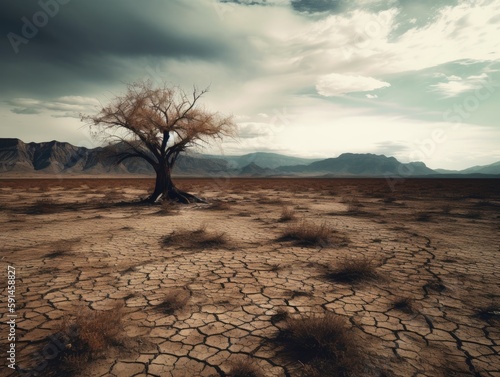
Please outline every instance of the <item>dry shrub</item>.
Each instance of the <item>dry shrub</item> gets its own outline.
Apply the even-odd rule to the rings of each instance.
[[[190,294],[188,290],[184,289],[174,289],[168,293],[160,304],[156,306],[156,309],[166,314],[172,315],[176,311],[182,309],[186,305],[190,298]]]
[[[283,207],[281,213],[279,220],[281,222],[285,222],[294,220],[296,216],[295,215],[295,211],[290,207]]]
[[[41,200],[36,200],[32,205],[27,208],[26,213],[29,214],[52,214],[57,212],[58,208],[57,204],[54,200],[50,199],[39,199]]]
[[[471,210],[467,212],[463,215],[465,218],[476,219],[481,218],[482,214],[480,213],[482,212]]]
[[[386,195],[388,196],[384,196],[382,201],[387,204],[395,203],[396,199],[395,197],[391,195]]]
[[[179,246],[183,248],[194,249],[206,249],[222,247],[227,245],[228,241],[225,232],[213,232],[207,231],[205,226],[202,226],[193,231],[187,230],[175,231],[168,235],[163,237],[162,242],[162,246]]]
[[[79,311],[72,319],[64,318],[61,326],[60,331],[48,338],[48,342],[42,351],[49,350],[54,357],[49,360],[46,370],[48,376],[70,376],[75,372],[80,372],[91,361],[102,356],[105,351],[112,346],[120,345],[122,340],[121,334],[122,334],[123,303],[119,303],[109,310],[99,311],[95,311],[88,308]],[[54,355],[54,349],[59,351]]]
[[[280,308],[276,311],[276,313],[272,315],[271,316],[271,323],[274,324],[281,322],[289,318],[289,312],[284,309]]]
[[[362,281],[378,279],[378,275],[376,271],[376,265],[370,260],[363,258],[353,258],[351,259],[347,259],[341,262],[333,269],[327,272],[326,276],[328,280],[335,282],[346,283],[357,283]]]
[[[62,240],[54,242],[53,247],[53,251],[46,255],[44,256],[47,258],[53,259],[67,254],[72,251],[73,246],[81,241],[81,239],[79,238],[74,238],[76,239]]]
[[[363,212],[361,208],[364,206],[359,202],[360,201],[356,198],[351,198],[346,202],[347,206],[347,212],[350,214],[356,214],[361,213]]]
[[[161,204],[160,208],[157,212],[153,213],[156,215],[167,216],[175,215],[179,214],[179,207],[178,203],[171,201],[162,201]]]
[[[448,204],[441,206],[441,210],[442,214],[446,215],[450,214],[452,207]]]
[[[250,357],[246,358],[240,359],[233,361],[230,365],[230,370],[226,377],[264,377],[264,374],[255,366],[255,362]]]
[[[403,297],[401,298],[397,298],[392,304],[392,308],[408,314],[411,314],[415,312],[412,299],[408,297]]]
[[[319,224],[303,220],[298,223],[289,225],[283,232],[278,241],[294,241],[296,244],[306,246],[327,246],[333,243],[346,243],[347,241],[346,236],[342,237],[325,223]]]
[[[283,205],[284,203],[283,199],[277,198],[264,197],[257,200],[258,205],[259,204],[268,205]]]
[[[359,351],[356,346],[356,341],[344,318],[331,313],[320,316],[313,316],[298,318],[288,318],[283,328],[279,330],[276,340],[283,347],[286,354],[291,360],[298,361],[302,366],[302,376],[314,377],[331,376],[346,377],[355,375],[362,364]]]
[[[495,305],[493,304],[488,306],[476,309],[476,317],[485,321],[500,321],[500,305]]]
[[[422,211],[415,213],[415,220],[422,222],[427,222],[431,220],[432,218],[432,217],[431,213],[423,211]]]
[[[423,286],[424,291],[428,292],[430,291],[434,291],[440,293],[445,291],[446,290],[446,286],[440,281],[442,280],[434,280],[436,281],[431,281],[427,283]]]
[[[229,203],[222,201],[215,201],[209,206],[205,207],[207,210],[222,211],[228,210],[231,209],[231,205]]]

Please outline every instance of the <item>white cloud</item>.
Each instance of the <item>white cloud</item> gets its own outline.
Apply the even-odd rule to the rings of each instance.
[[[463,93],[483,87],[488,77],[486,73],[480,75],[470,76],[464,79],[458,76],[454,75],[446,77],[447,82],[442,82],[432,85],[433,90],[441,93],[445,97],[452,97],[457,96]]]
[[[366,97],[369,99],[374,99],[378,98],[378,95],[368,94],[366,94]]]
[[[273,136],[273,131],[271,125],[265,123],[261,123],[254,122],[250,123],[238,123],[238,135],[240,138],[247,139],[262,137],[269,137]]]
[[[390,84],[386,82],[380,81],[371,77],[348,75],[333,73],[328,75],[323,76],[318,79],[316,86],[318,93],[324,96],[336,96],[354,92],[359,92],[370,91],[381,88],[390,86]]]

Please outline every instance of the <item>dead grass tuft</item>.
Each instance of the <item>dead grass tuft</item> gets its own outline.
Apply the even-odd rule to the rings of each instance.
[[[194,249],[206,249],[222,247],[226,246],[228,244],[228,240],[224,232],[213,232],[207,231],[204,225],[193,231],[185,230],[175,231],[168,235],[162,238],[162,244],[164,247],[169,246],[179,246],[183,248]]]
[[[204,208],[208,210],[221,211],[225,211],[231,209],[231,205],[229,203],[222,201],[215,201],[209,206],[208,206]]]
[[[176,215],[180,213],[179,205],[178,203],[170,201],[162,201],[160,207],[158,211],[154,213],[154,215],[169,216]]]
[[[448,204],[444,204],[446,205],[441,206],[441,211],[443,215],[447,215],[451,213],[452,207]]]
[[[341,262],[333,269],[327,272],[326,277],[329,280],[342,283],[356,283],[369,280],[374,280],[379,277],[376,271],[376,265],[370,260],[363,258],[354,258],[350,259],[347,259]]]
[[[342,244],[347,242],[347,237],[342,237],[325,223],[319,224],[303,220],[298,223],[289,225],[283,232],[278,241],[294,241],[297,245],[308,246],[327,246],[336,243]]]
[[[190,298],[190,294],[188,290],[179,288],[173,290],[168,293],[160,304],[156,306],[156,309],[166,314],[170,315],[186,306],[186,305]]]
[[[482,217],[482,216],[481,212],[472,210],[471,210],[467,212],[463,215],[466,218],[473,219],[477,219]]]
[[[479,308],[476,311],[476,317],[485,321],[491,321],[493,320],[500,321],[500,305],[493,305],[493,304],[488,306]]]
[[[72,250],[73,246],[81,241],[80,237],[75,239],[63,240],[62,240],[54,242],[52,246],[53,246],[53,251],[45,255],[46,258],[52,259],[57,258],[61,256],[69,254]]]
[[[109,310],[101,311],[94,311],[88,308],[81,310],[71,319],[65,317],[58,332],[47,339],[47,343],[42,351],[43,355],[45,350],[54,356],[49,362],[47,369],[48,376],[68,376],[85,368],[88,363],[93,360],[102,356],[108,348],[122,344],[122,333],[123,303],[119,303]],[[60,351],[54,355],[54,349]]]
[[[358,214],[363,213],[362,207],[364,207],[364,205],[360,203],[360,201],[356,198],[351,198],[346,201],[347,207],[347,213],[352,214]]]
[[[432,218],[432,217],[431,213],[423,211],[422,211],[415,213],[415,220],[418,221],[423,222],[427,222],[431,220]]]
[[[286,222],[294,220],[296,218],[295,211],[290,207],[283,207],[281,213],[279,220],[279,222]]]
[[[57,204],[54,200],[50,199],[40,199],[35,201],[32,205],[27,208],[26,213],[35,215],[40,214],[52,214],[57,212],[58,208]]]
[[[271,315],[271,323],[274,324],[281,322],[289,318],[289,312],[284,309],[280,308],[278,308],[275,314]]]
[[[255,362],[249,357],[241,359],[234,361],[230,364],[230,370],[227,376],[230,377],[264,377],[264,374],[255,366]]]
[[[356,375],[361,364],[360,353],[357,348],[355,339],[344,318],[330,313],[321,316],[313,316],[298,318],[288,318],[284,327],[279,332],[276,338],[277,342],[283,346],[285,352],[290,359],[297,361],[302,365],[302,376],[319,377],[333,376],[346,377]]]
[[[446,290],[446,286],[440,281],[432,281],[430,282],[429,282],[423,286],[423,289],[428,292],[430,290],[440,293],[445,291]]]
[[[405,297],[401,298],[397,298],[392,304],[392,308],[399,311],[409,314],[411,314],[415,312],[412,299],[408,297]]]
[[[280,198],[274,198],[262,195],[258,195],[255,201],[256,203],[266,205],[283,205],[284,203],[284,201]]]

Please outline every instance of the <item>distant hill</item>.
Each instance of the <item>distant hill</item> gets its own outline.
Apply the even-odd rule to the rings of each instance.
[[[337,157],[314,162],[306,166],[287,166],[277,169],[283,172],[313,174],[330,174],[346,176],[382,176],[386,175],[409,176],[418,176],[436,173],[422,162],[402,163],[393,157],[387,157],[383,155],[344,153]]]
[[[293,157],[275,153],[259,152],[237,156],[229,156],[211,155],[205,156],[225,160],[229,163],[231,168],[237,169],[242,168],[250,164],[255,164],[262,168],[275,169],[282,166],[295,165],[307,165],[320,160],[321,159],[312,159]]]
[[[461,175],[466,174],[470,175],[472,174],[476,175],[480,174],[489,175],[500,175],[500,161],[499,161],[492,164],[480,166],[476,166],[461,170],[434,169],[435,171],[441,174],[445,174],[450,175],[450,174],[457,175]]]
[[[116,165],[113,160],[109,158],[110,151],[105,148],[88,149],[84,147],[77,147],[68,143],[55,141],[39,143],[25,143],[18,139],[0,139],[0,172],[12,172],[27,173],[34,172],[52,174],[141,174],[154,175],[154,171],[148,163],[141,159],[130,159]],[[210,174],[228,170],[228,163],[221,159],[185,156],[180,156],[173,172],[180,175],[187,174]]]
[[[393,157],[381,155],[344,153],[338,157],[321,160],[300,158],[271,153],[258,152],[239,156],[223,156],[196,154],[180,155],[174,169],[174,174],[187,176],[264,177],[302,177],[383,177],[387,176],[412,177],[443,177],[447,178],[462,177],[480,178],[489,177],[500,178],[500,162],[485,166],[478,166],[460,171],[432,170],[421,162],[402,163]],[[120,150],[121,144],[91,149],[74,146],[68,143],[55,141],[39,143],[25,143],[18,139],[0,139],[0,174],[13,173],[17,175],[30,174],[86,174],[90,175],[113,174],[131,174],[154,175],[152,167],[142,159],[129,159],[117,165],[110,156],[114,150]]]

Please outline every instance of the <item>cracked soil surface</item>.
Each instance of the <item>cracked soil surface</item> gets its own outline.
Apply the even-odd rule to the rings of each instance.
[[[2,322],[0,344],[3,356],[7,350],[7,265],[16,267],[16,365],[26,370],[40,369],[24,375],[50,375],[35,358],[61,326],[62,318],[71,318],[85,308],[100,312],[123,302],[122,343],[108,348],[102,355],[75,368],[74,376],[228,376],[234,360],[249,359],[266,377],[303,376],[303,362],[289,358],[273,339],[284,324],[279,314],[297,318],[331,312],[343,317],[351,327],[351,335],[364,356],[363,376],[500,376],[500,186],[497,180],[407,180],[396,185],[394,193],[385,180],[311,179],[232,179],[225,182],[207,179],[178,179],[178,185],[217,204],[195,204],[164,209],[160,206],[121,204],[145,196],[153,182],[143,179],[58,179],[52,180],[0,180],[1,266],[5,274],[0,284]],[[304,220],[343,235],[345,242],[301,245],[279,238],[287,227]],[[336,282],[327,278],[327,272],[347,259],[369,260],[376,268],[376,278],[357,282]],[[196,231],[224,236],[225,243],[194,243]],[[160,306],[171,296],[184,296],[182,305],[167,307]],[[5,356],[0,360],[1,376],[21,376],[7,367]],[[288,206],[296,218],[286,222],[280,219],[283,208]],[[186,235],[166,244],[163,237],[180,233]]]

